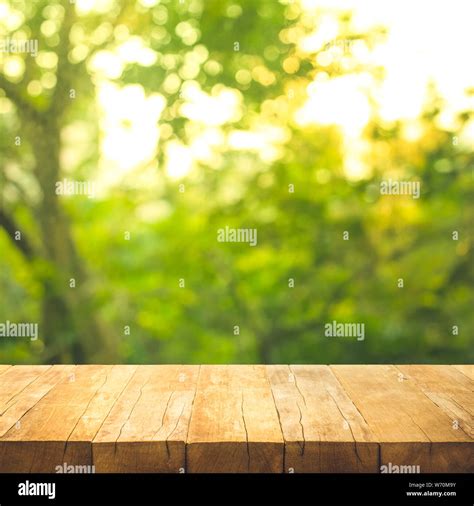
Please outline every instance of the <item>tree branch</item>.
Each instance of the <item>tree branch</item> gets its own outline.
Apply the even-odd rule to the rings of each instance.
[[[69,36],[73,25],[76,20],[75,3],[71,2],[66,2],[64,17],[59,33],[60,41],[59,47],[57,52],[58,62],[56,77],[57,83],[53,93],[50,109],[52,116],[61,116],[67,107],[67,101],[69,97],[69,90],[71,89],[75,74],[73,70],[73,66],[69,61],[68,56],[71,49],[71,44]]]
[[[21,232],[22,237],[21,240],[17,240],[15,237],[17,231],[20,231],[20,229],[15,222],[12,217],[6,214],[4,210],[0,208],[0,227],[2,227],[15,245],[29,261],[33,260],[35,256],[35,253],[33,249],[29,240],[25,236],[24,232]]]
[[[27,116],[28,118],[36,123],[42,123],[42,115],[41,111],[37,110],[23,95],[19,90],[18,86],[11,82],[7,80],[4,76],[0,74],[0,88],[4,90],[7,97],[14,103],[18,110],[20,114]]]

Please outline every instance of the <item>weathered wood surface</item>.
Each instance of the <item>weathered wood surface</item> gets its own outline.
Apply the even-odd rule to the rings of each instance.
[[[469,365],[405,366],[381,365],[287,365],[207,366],[171,365],[156,366],[112,365],[0,366],[0,472],[57,472],[59,466],[80,472],[87,466],[95,466],[95,472],[267,472],[276,473],[381,472],[381,466],[419,466],[419,472],[474,472],[474,367]]]
[[[198,366],[166,366],[139,366],[129,381],[93,439],[92,450],[94,463],[97,472],[178,472],[185,469],[185,447],[192,405],[195,394]]]
[[[188,447],[187,462],[189,472],[283,472],[284,442],[276,408],[272,395],[265,367],[260,365],[246,366],[201,366],[197,390],[189,430],[187,442]]]
[[[296,365],[294,366],[272,366],[267,368],[276,407],[278,411],[285,443],[285,472],[378,472],[378,447],[365,420],[344,390],[328,366],[310,366]]]
[[[429,398],[411,375],[405,375],[402,371],[410,371],[403,368],[399,369],[390,365],[375,365],[371,366],[330,366],[336,376],[364,416],[380,446],[380,465],[418,465],[421,472],[460,472],[474,469],[473,454],[473,439],[456,425],[455,420]],[[449,390],[449,382],[444,387]]]

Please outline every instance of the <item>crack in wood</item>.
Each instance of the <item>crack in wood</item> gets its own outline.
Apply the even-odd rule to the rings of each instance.
[[[242,389],[241,396],[242,394],[241,407],[241,414],[243,422],[243,424],[246,436],[246,444],[248,460],[248,464],[247,467],[249,472],[250,470],[250,455],[249,440],[246,422],[244,412],[244,393]]]

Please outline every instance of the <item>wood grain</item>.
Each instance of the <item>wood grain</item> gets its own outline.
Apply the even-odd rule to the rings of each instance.
[[[374,440],[366,422],[345,392],[328,366],[267,366],[268,373],[285,441],[285,472],[378,472],[378,445]]]
[[[30,384],[36,380],[41,374],[48,370],[52,366],[16,366],[12,367],[7,367],[1,377],[0,400],[0,414],[7,410],[9,403],[14,402],[16,397]]]
[[[93,456],[97,472],[172,472],[177,473],[185,469],[185,447],[192,405],[195,394],[199,366],[170,366],[140,366],[116,402],[94,439],[93,444]]]
[[[453,430],[460,430],[466,433],[470,438],[474,438],[474,382],[465,375],[455,368],[451,366],[439,365],[430,366],[422,365],[409,365],[405,366],[397,366],[398,370],[402,372],[409,381],[413,381],[431,401],[449,416]]]
[[[212,472],[330,473],[335,472],[384,472],[384,465],[414,466],[418,472],[474,472],[474,444],[473,435],[474,395],[473,366],[368,365],[284,365],[212,366],[166,365],[154,366],[110,365],[0,366],[0,472],[55,472],[64,465],[101,472]]]
[[[381,446],[380,465],[404,465],[419,466],[420,472],[472,472],[472,438],[462,431],[453,429],[452,421],[447,414],[429,399],[412,381],[408,381],[398,369],[389,365],[374,365],[368,366],[336,365],[331,368],[371,429]]]
[[[257,366],[202,366],[188,435],[187,462],[189,472],[231,473],[252,472],[282,472],[284,447],[282,434],[265,367]]]
[[[451,367],[453,367],[458,370],[462,373],[469,378],[474,381],[474,365],[455,365]]]
[[[1,365],[0,363],[0,375],[2,375],[5,371],[11,367],[11,365]]]
[[[68,439],[87,408],[90,401],[102,384],[112,366],[97,366],[92,366],[58,366],[63,373],[59,382],[35,405],[24,414],[20,421],[22,425],[10,429],[5,435],[0,438],[0,464],[2,472],[55,472],[57,467],[64,464],[79,465],[92,465],[90,458],[90,452],[84,452],[79,454],[69,462],[65,460],[67,456]]]
[[[42,373],[24,387],[19,394],[14,395],[9,402],[3,404],[0,413],[0,438],[15,426],[18,430],[21,425],[21,418],[58,384],[62,380],[73,372],[75,366],[62,366],[56,365],[51,367],[42,369]],[[17,374],[14,367],[12,373]]]

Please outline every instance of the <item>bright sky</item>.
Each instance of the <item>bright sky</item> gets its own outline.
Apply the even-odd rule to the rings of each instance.
[[[388,30],[387,40],[371,52],[357,43],[350,49],[359,62],[383,66],[385,70],[385,79],[380,87],[375,87],[367,73],[354,74],[329,80],[317,78],[308,88],[308,99],[304,107],[296,113],[296,122],[302,125],[313,123],[338,125],[343,129],[346,160],[345,172],[350,179],[357,179],[368,175],[370,170],[361,160],[364,154],[364,146],[360,139],[361,132],[370,117],[370,109],[367,92],[376,100],[378,114],[383,121],[390,122],[400,119],[413,121],[410,131],[416,141],[416,119],[423,108],[428,84],[432,82],[446,101],[446,109],[441,118],[441,127],[456,129],[455,115],[460,111],[474,108],[474,98],[466,96],[465,89],[474,87],[474,66],[469,52],[474,46],[474,31],[471,26],[474,15],[474,2],[470,0],[449,1],[409,0],[388,1],[372,0],[300,0],[307,15],[316,15],[323,9],[327,14],[318,20],[314,33],[301,41],[301,50],[310,53],[322,48],[337,36],[337,14],[345,10],[352,10],[354,31],[366,32],[375,26],[386,26]],[[318,63],[325,65],[324,53],[318,59]],[[467,128],[466,132],[473,132],[474,128]]]
[[[376,25],[386,25],[389,29],[388,41],[367,57],[367,61],[385,66],[386,72],[386,80],[378,96],[381,116],[387,120],[417,117],[423,102],[427,83],[432,79],[440,91],[454,109],[461,109],[469,105],[464,93],[465,89],[474,86],[474,67],[470,53],[474,45],[474,31],[471,26],[474,15],[474,2],[470,0],[458,0],[454,2],[447,0],[419,0],[415,1],[405,0],[391,1],[369,0],[302,0],[302,4],[310,13],[323,7],[330,9],[353,9],[355,28],[363,32]],[[329,16],[324,24],[317,27],[317,32],[327,32],[328,36],[323,44],[329,42],[335,35],[324,25],[333,26],[333,20]],[[364,116],[365,112],[361,107],[357,115]],[[344,95],[345,91],[339,84],[339,93]],[[349,83],[348,88],[355,87],[354,83]]]

